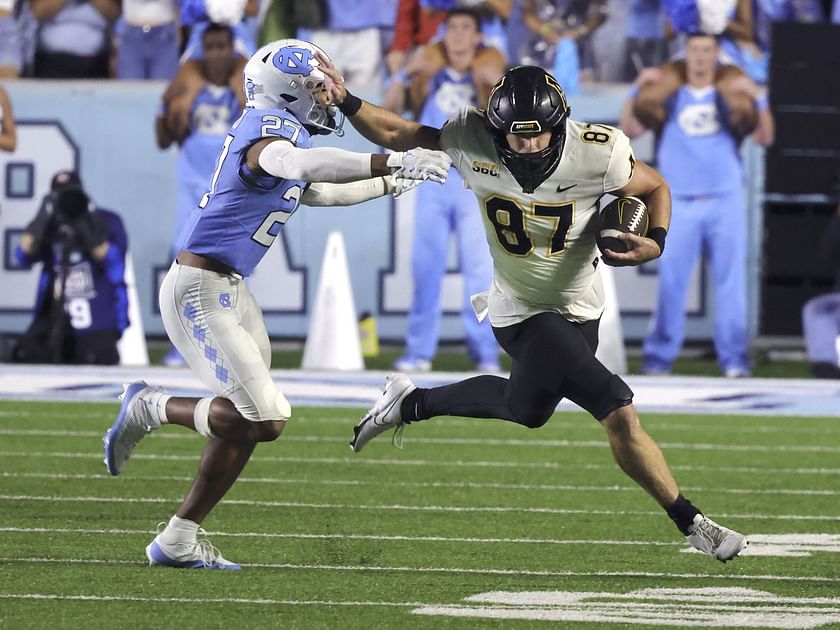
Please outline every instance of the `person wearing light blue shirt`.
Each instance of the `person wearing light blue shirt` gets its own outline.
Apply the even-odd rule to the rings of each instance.
[[[741,138],[730,126],[730,107],[715,86],[719,51],[716,37],[694,33],[687,40],[685,63],[686,80],[660,104],[661,127],[658,140],[657,166],[671,188],[672,214],[668,243],[660,262],[658,299],[650,330],[644,341],[643,372],[651,374],[669,372],[683,342],[684,336],[686,295],[693,268],[702,251],[707,256],[715,292],[714,341],[721,373],[731,377],[746,376],[750,373],[747,310],[746,260],[747,252],[747,212],[744,195],[744,175],[739,152]],[[765,98],[759,96],[757,86],[745,76],[741,76],[736,87],[755,100],[759,123],[753,135],[758,142],[769,144],[772,140],[772,121]],[[638,99],[645,97],[646,86],[641,88]]]

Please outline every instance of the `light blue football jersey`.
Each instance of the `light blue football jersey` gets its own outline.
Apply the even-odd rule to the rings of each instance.
[[[179,240],[183,249],[224,263],[244,276],[250,275],[273,242],[281,228],[296,210],[307,183],[299,180],[288,180],[252,171],[245,163],[247,150],[260,139],[276,137],[285,138],[300,148],[311,148],[311,136],[294,115],[285,110],[246,108],[238,120],[232,125],[218,158],[208,191],[201,200],[197,211],[193,213]]]
[[[699,196],[729,192],[740,189],[743,184],[742,168],[738,148],[738,141],[726,122],[727,110],[716,89],[712,87],[701,90],[683,86],[667,101],[668,117],[659,140],[657,159],[658,168],[669,184],[672,194],[683,196]]]

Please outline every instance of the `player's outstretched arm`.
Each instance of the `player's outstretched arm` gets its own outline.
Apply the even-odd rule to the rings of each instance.
[[[649,235],[655,230],[662,230],[662,242],[670,224],[671,208],[670,190],[667,183],[660,173],[645,163],[636,161],[631,179],[624,186],[609,193],[618,196],[634,196],[640,198],[646,205],[650,214]],[[618,237],[628,246],[627,251],[622,253],[610,251],[603,259],[610,266],[626,266],[637,265],[659,257],[663,251],[655,239],[627,233]]]
[[[440,150],[440,130],[404,119],[392,112],[351,95],[347,92],[343,78],[331,61],[322,55],[318,55],[319,67],[329,79],[328,86],[330,99],[347,117],[360,134],[372,142],[384,147],[399,151],[403,151],[416,147],[421,147],[434,150]]]

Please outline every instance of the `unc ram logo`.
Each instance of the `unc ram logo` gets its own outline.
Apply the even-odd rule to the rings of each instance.
[[[282,72],[293,75],[308,76],[315,67],[309,64],[315,58],[313,52],[305,48],[295,47],[283,47],[274,56],[272,60],[273,65]]]

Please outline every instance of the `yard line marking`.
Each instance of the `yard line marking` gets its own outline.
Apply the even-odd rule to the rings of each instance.
[[[334,600],[287,600],[239,598],[198,598],[176,597],[147,597],[128,595],[114,595],[110,596],[96,595],[69,595],[30,593],[0,593],[0,599],[11,600],[35,600],[84,601],[105,602],[120,601],[162,603],[184,603],[211,604],[215,603],[232,604],[276,605],[290,606],[305,605],[328,606],[368,606],[401,607],[430,606],[426,604],[407,602],[352,601]],[[460,604],[451,605],[446,603],[447,607],[461,608]],[[443,604],[431,604],[437,606]]]
[[[536,484],[473,482],[412,482],[389,480],[366,481],[347,479],[306,479],[263,477],[239,477],[236,483],[252,483],[294,485],[305,485],[309,484],[347,486],[383,486],[429,488],[496,489],[509,490],[574,491],[597,492],[638,492],[639,487],[635,485],[606,485],[600,486],[588,485]],[[691,492],[703,492],[728,494],[814,496],[840,496],[840,490],[725,488],[690,486]],[[109,474],[27,473],[1,472],[0,477],[7,478],[29,478],[63,480],[100,480],[109,482],[114,478]],[[193,475],[132,475],[122,478],[128,481],[168,481],[189,482],[195,480]]]
[[[642,546],[685,546],[686,542],[673,542],[630,540],[580,540],[513,538],[488,538],[392,535],[339,534],[285,533],[253,532],[233,532],[213,531],[209,534],[215,537],[289,539],[398,541],[402,542],[435,542],[489,544],[511,543],[559,545],[596,545],[615,546],[619,545]],[[19,533],[57,533],[80,534],[113,534],[117,535],[134,534],[154,535],[156,530],[105,528],[107,529],[67,528],[34,528],[0,527],[0,532]]]
[[[260,507],[278,507],[316,509],[351,509],[364,510],[474,513],[526,513],[549,514],[573,514],[623,516],[661,516],[661,511],[625,511],[535,507],[480,506],[412,505],[395,504],[385,505],[370,504],[366,505],[323,503],[314,503],[236,499],[226,499],[224,504]],[[146,503],[180,503],[182,498],[146,497],[112,497],[78,496],[73,497],[34,495],[0,495],[0,501],[88,502],[141,504]],[[834,521],[840,520],[840,516],[826,515],[802,515],[796,514],[778,515],[756,514],[730,514],[720,513],[719,518],[763,520]]]
[[[724,574],[682,573],[628,571],[563,571],[516,569],[471,568],[455,567],[419,567],[397,566],[302,564],[285,563],[244,563],[245,568],[334,571],[429,573],[550,577],[620,577],[670,579],[685,579],[695,581],[699,579],[719,579],[725,581],[732,581],[808,582],[833,584],[840,583],[840,577],[812,576]],[[72,558],[14,557],[0,557],[0,562],[38,563],[53,564],[130,565],[134,566],[147,565],[147,561],[125,560],[111,560]]]
[[[542,469],[582,469],[589,470],[616,469],[616,464],[564,464],[556,462],[533,462],[448,460],[398,459],[375,459],[351,456],[341,457],[309,457],[265,456],[255,455],[248,462],[309,464],[350,465],[376,465],[452,467]],[[695,472],[724,472],[731,473],[840,475],[840,468],[821,467],[817,468],[755,467],[672,465],[670,469]],[[104,455],[100,452],[0,451],[0,457],[96,459],[101,461]],[[132,460],[196,462],[200,455],[171,455],[132,453]]]
[[[577,448],[605,448],[608,444],[606,438],[598,440],[469,438],[447,438],[420,437],[412,439],[412,443],[442,445],[475,446],[537,447],[550,448],[562,447]],[[806,445],[778,445],[691,443],[659,441],[659,448],[677,450],[703,450],[749,452],[777,452],[840,453],[840,446]],[[104,433],[92,431],[70,431],[0,429],[0,435],[23,437],[63,437],[100,438]],[[349,441],[346,437],[312,435],[304,436],[285,435],[282,439],[287,442],[314,443],[345,443]],[[198,439],[196,434],[189,433],[154,433],[154,439]]]

